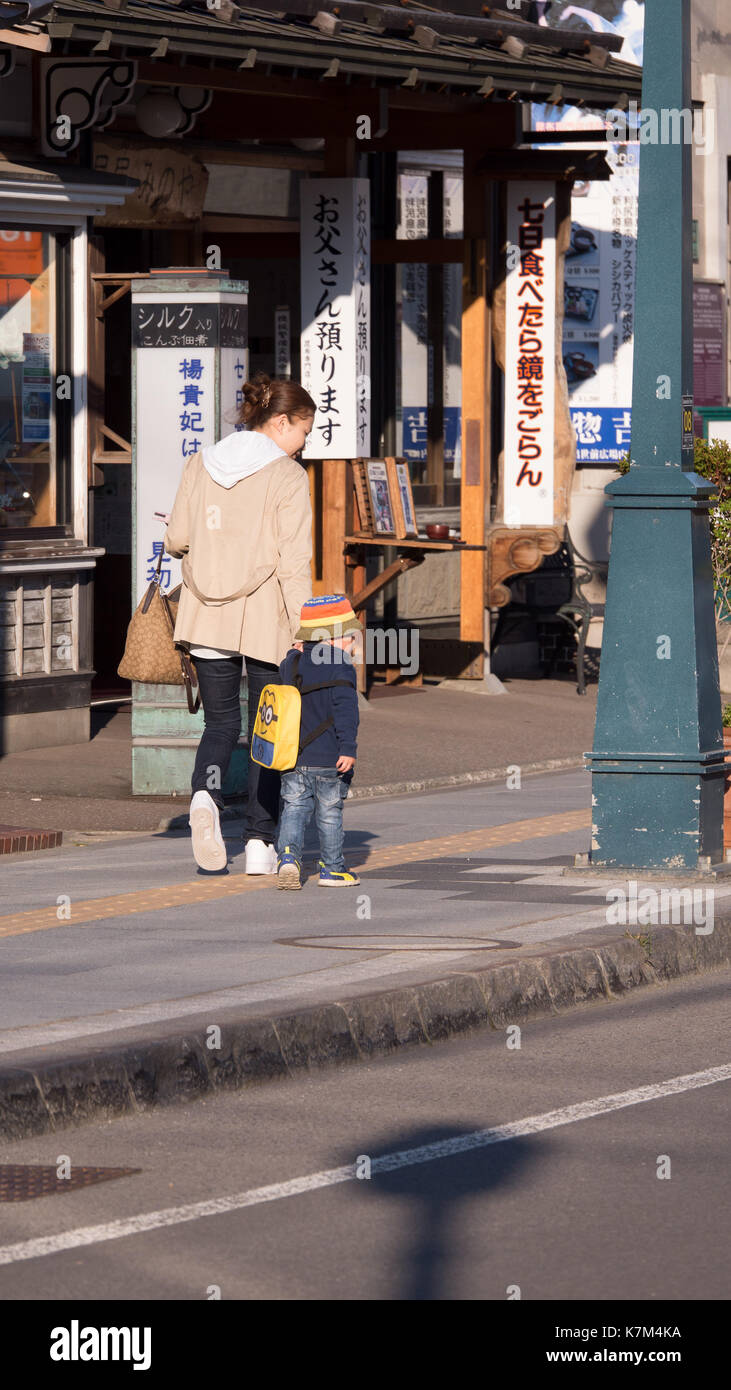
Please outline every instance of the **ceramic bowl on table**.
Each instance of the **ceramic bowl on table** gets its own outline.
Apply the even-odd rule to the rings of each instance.
[[[427,537],[431,540],[436,541],[446,541],[449,537],[449,527],[444,524],[428,524],[425,528]]]

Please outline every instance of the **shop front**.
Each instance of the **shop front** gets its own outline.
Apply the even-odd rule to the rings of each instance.
[[[423,670],[481,680],[489,662],[488,611],[507,601],[506,576],[536,568],[560,543],[576,456],[560,352],[564,255],[570,235],[570,191],[575,178],[602,180],[609,173],[602,153],[535,149],[523,131],[527,100],[579,102],[605,109],[639,92],[639,71],[616,60],[617,40],[553,32],[530,24],[411,10],[409,21],[393,7],[297,3],[240,7],[65,0],[31,27],[38,45],[30,54],[7,28],[0,37],[38,94],[39,123],[9,138],[0,176],[2,198],[0,344],[9,366],[0,376],[2,532],[3,693],[8,746],[21,746],[29,717],[44,715],[45,742],[88,737],[89,699],[126,695],[115,672],[132,606],[132,282],[171,271],[200,270],[248,283],[248,367],[305,379],[316,305],[308,307],[302,211],[318,183],[368,187],[368,367],[352,380],[361,428],[354,440],[319,428],[327,418],[328,382],[318,382],[318,430],[306,457],[314,514],[314,593],[348,590],[371,621],[419,625]],[[554,301],[544,327],[543,441],[546,457],[540,505],[510,504],[505,426],[506,383],[519,347],[505,318],[512,272],[509,221],[512,205],[538,203],[554,218],[544,241]],[[407,467],[417,533],[439,521],[472,549],[444,546],[405,566],[398,534],[362,534],[352,467],[355,458],[401,460]],[[33,157],[41,172],[25,181],[9,161]],[[46,189],[45,221],[32,178]]]

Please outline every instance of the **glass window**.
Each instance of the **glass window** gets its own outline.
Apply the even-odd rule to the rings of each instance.
[[[61,384],[57,400],[56,377],[65,370],[66,344],[60,341],[59,330],[65,323],[67,238],[38,228],[17,227],[0,229],[0,531],[5,534],[19,530],[63,527],[67,519],[67,469],[69,465],[68,435],[72,409],[70,376],[65,391]]]
[[[405,262],[397,266],[396,287],[397,311],[397,453],[409,460],[415,500],[422,505],[459,505],[461,472],[461,349],[462,263],[431,264]],[[426,168],[402,168],[399,173],[399,218],[396,235],[401,240],[423,240],[429,236],[430,179],[442,178],[441,238],[461,238],[463,226],[463,170],[455,165],[440,172]],[[441,364],[438,353],[441,340]]]

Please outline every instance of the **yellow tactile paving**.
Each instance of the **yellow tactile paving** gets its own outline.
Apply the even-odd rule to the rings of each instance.
[[[181,884],[171,884],[90,900],[71,900],[68,917],[64,906],[55,902],[47,907],[0,917],[0,938],[8,937],[70,925],[85,926],[109,919],[204,903],[275,886],[273,877],[248,877],[241,872],[227,877],[200,879]],[[514,822],[381,849],[354,851],[346,856],[349,866],[372,870],[450,854],[462,855],[524,841],[589,828],[591,819],[588,809]]]

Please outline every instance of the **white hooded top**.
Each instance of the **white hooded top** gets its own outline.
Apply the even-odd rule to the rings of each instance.
[[[243,479],[257,472],[275,459],[281,457],[283,452],[269,437],[259,432],[248,430],[239,430],[227,436],[213,445],[204,447],[202,451],[202,462],[211,478],[227,490]],[[214,659],[240,655],[236,653],[207,647],[190,646],[191,656],[208,659]]]
[[[283,456],[284,450],[265,434],[251,430],[239,430],[212,445],[204,447],[202,451],[203,466],[214,481],[228,490],[243,479],[259,471],[275,459]]]

